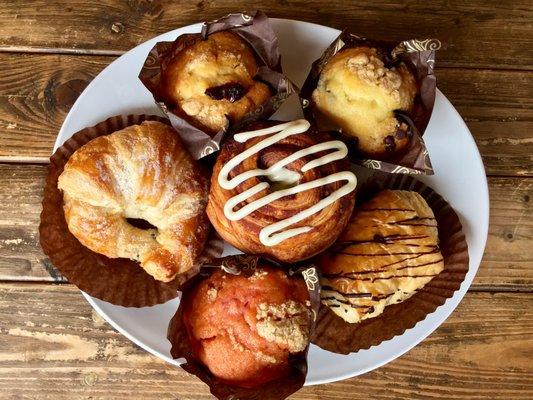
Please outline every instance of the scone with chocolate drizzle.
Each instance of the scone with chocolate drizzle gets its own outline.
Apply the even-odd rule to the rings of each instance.
[[[375,48],[365,47],[343,49],[330,59],[322,71],[317,86],[312,95],[313,107],[321,116],[342,130],[344,134],[355,138],[358,144],[358,151],[364,155],[378,158],[392,155],[403,150],[408,144],[412,133],[408,125],[397,118],[396,111],[408,112],[412,109],[417,91],[416,81],[406,65],[402,63],[392,66],[387,66],[382,57]]]
[[[318,257],[317,264],[322,272],[322,286],[321,301],[335,313],[349,323],[356,323],[362,320],[380,315],[386,306],[402,302],[413,295],[444,269],[444,262],[439,247],[437,224],[433,212],[424,199],[417,192],[393,190],[383,190],[355,211],[347,227],[331,250]]]

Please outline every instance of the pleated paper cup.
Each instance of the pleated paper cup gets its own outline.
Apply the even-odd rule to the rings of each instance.
[[[231,385],[215,377],[202,363],[195,359],[191,343],[183,319],[183,305],[187,304],[191,291],[203,280],[207,278],[215,271],[221,268],[227,273],[248,276],[253,275],[260,258],[255,256],[239,255],[224,258],[210,265],[204,265],[201,269],[200,273],[184,284],[179,308],[168,326],[167,338],[171,344],[171,354],[174,359],[185,358],[185,363],[181,367],[201,380],[208,385],[211,392],[217,399],[226,400],[283,400],[298,390],[304,385],[307,372],[307,355],[309,346],[300,354],[293,355],[290,360],[291,370],[289,375],[263,384],[253,388],[245,388]],[[292,276],[301,276],[306,283],[309,293],[313,315],[310,328],[312,334],[320,301],[320,288],[316,269],[313,265],[292,270],[280,267],[285,272]],[[273,267],[274,265],[265,260],[264,262]]]
[[[375,174],[359,187],[359,201],[364,201],[371,198],[381,190],[386,189],[414,191],[419,193],[426,201],[434,213],[437,223],[441,251],[444,261],[444,269],[411,297],[403,302],[385,307],[384,312],[376,317],[363,320],[358,323],[348,323],[331,311],[329,307],[322,304],[318,315],[315,332],[312,342],[323,349],[337,353],[346,354],[369,348],[402,334],[408,329],[412,328],[446,302],[460,287],[468,271],[469,263],[468,247],[459,217],[451,206],[441,196],[428,186],[407,175],[393,175],[380,172]]]
[[[194,159],[199,159],[219,151],[224,138],[229,132],[233,132],[240,126],[248,122],[260,119],[268,119],[292,93],[298,91],[295,85],[283,74],[282,69],[277,37],[271,25],[268,17],[261,11],[233,13],[212,21],[203,22],[201,33],[185,34],[178,36],[173,42],[158,42],[150,51],[139,74],[139,79],[153,96],[156,103],[167,116],[174,127],[178,132],[183,142]],[[272,91],[270,98],[263,104],[248,114],[241,120],[230,124],[214,134],[208,132],[191,122],[185,113],[167,101],[164,94],[165,88],[161,86],[161,77],[169,62],[179,55],[183,50],[213,34],[222,31],[231,31],[245,41],[255,53],[259,68],[254,79],[268,84]]]
[[[300,99],[306,118],[314,122],[322,129],[331,129],[342,131],[340,127],[328,120],[316,109],[311,95],[317,86],[321,73],[329,60],[339,52],[345,49],[357,47],[370,47],[378,49],[390,63],[402,62],[407,65],[413,73],[419,89],[419,93],[415,99],[413,110],[408,113],[401,111],[395,112],[398,120],[408,125],[411,138],[409,145],[405,151],[387,158],[370,159],[352,151],[349,156],[353,162],[364,167],[391,173],[412,174],[425,174],[432,175],[433,171],[428,152],[422,138],[431,116],[436,94],[436,78],[434,74],[435,56],[436,51],[442,46],[438,39],[428,39],[422,40],[414,39],[397,42],[391,42],[368,39],[348,32],[344,30],[312,65],[310,72],[300,91]],[[355,150],[357,146],[353,136],[344,135],[350,149]]]
[[[53,264],[68,281],[74,284],[81,290],[94,297],[110,303],[127,307],[143,307],[163,303],[178,296],[178,287],[199,271],[199,267],[194,267],[183,274],[178,275],[173,281],[167,283],[158,281],[144,271],[138,262],[122,258],[112,259],[92,251],[80,243],[69,231],[63,209],[63,193],[57,188],[58,179],[71,155],[78,149],[96,137],[107,135],[131,125],[139,124],[146,120],[153,120],[168,124],[168,120],[156,116],[142,115],[130,115],[126,116],[114,116],[92,127],[86,128],[76,133],[55,151],[51,158],[45,183],[40,224],[39,229],[41,247]],[[211,258],[221,255],[223,244],[212,232],[198,263],[208,262]]]

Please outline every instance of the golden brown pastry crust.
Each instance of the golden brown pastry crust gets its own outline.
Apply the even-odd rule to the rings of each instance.
[[[311,312],[308,292],[303,279],[290,277],[283,271],[262,264],[250,277],[229,274],[219,270],[193,288],[193,293],[184,298],[183,321],[186,327],[195,355],[214,375],[228,383],[244,387],[253,387],[287,375],[290,369],[289,360],[290,355],[301,353],[308,346]]]
[[[348,322],[354,323],[380,315],[386,306],[404,301],[413,295],[444,268],[443,258],[439,248],[437,224],[432,211],[418,192],[391,190],[384,190],[355,211],[347,227],[331,250],[317,258],[316,263],[322,273],[322,303],[329,306],[332,311]]]
[[[266,102],[271,95],[271,91],[267,85],[254,79],[259,67],[252,50],[241,38],[231,32],[223,31],[211,35],[205,40],[199,39],[179,53],[168,63],[163,72],[161,80],[161,86],[165,92],[166,101],[174,105],[181,116],[192,124],[210,133],[214,134],[226,126],[228,119],[232,122],[236,122]],[[239,84],[244,90],[244,95],[235,101],[214,98],[206,94],[206,90],[212,89],[227,84]]]
[[[207,178],[187,152],[173,128],[159,122],[146,121],[139,125],[131,126],[107,136],[102,136],[92,140],[78,150],[71,156],[58,180],[58,187],[63,191],[65,217],[70,231],[83,245],[94,251],[112,258],[127,258],[139,261],[142,267],[157,280],[170,281],[178,274],[191,268],[204,245],[210,228],[205,213],[208,189]],[[139,229],[129,224],[125,218],[143,219],[159,229]]]
[[[416,81],[406,65],[401,63],[389,69],[384,64],[375,48],[363,47],[356,47],[342,50],[332,57],[321,72],[318,84],[312,95],[314,108],[322,118],[332,121],[335,126],[339,126],[344,134],[357,138],[359,153],[374,157],[385,157],[403,151],[410,141],[409,125],[398,121],[394,114],[394,110],[411,111],[417,91]]]
[[[259,239],[259,232],[267,226],[292,216],[310,207],[342,186],[343,182],[338,182],[279,199],[236,221],[231,221],[224,215],[224,206],[229,199],[259,183],[259,178],[248,179],[233,190],[222,189],[218,182],[218,176],[223,166],[232,158],[263,139],[259,137],[240,143],[232,139],[226,142],[220,152],[213,170],[207,213],[212,224],[221,237],[240,250],[248,254],[262,255],[282,262],[291,263],[312,257],[330,246],[346,226],[355,202],[355,191],[347,194],[322,210],[298,223],[290,227],[311,226],[311,230],[285,240],[275,246],[264,246]],[[332,139],[325,133],[312,132],[312,134],[304,133],[288,137],[252,156],[231,171],[231,178],[245,171],[257,168],[267,168],[283,158],[299,150]],[[337,172],[349,170],[349,162],[345,159],[330,163],[318,168],[314,168],[304,173],[300,183],[311,181]],[[320,157],[319,153],[312,156],[302,158],[287,165],[287,168],[301,173],[301,167],[310,160]],[[251,130],[273,125],[273,122],[253,124],[247,127]],[[247,204],[266,195],[265,190],[248,199]],[[275,184],[271,187],[276,190]]]

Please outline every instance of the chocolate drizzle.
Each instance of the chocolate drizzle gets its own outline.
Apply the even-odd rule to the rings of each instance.
[[[406,208],[367,208],[363,209],[357,211],[359,212],[368,212],[381,211],[385,211],[389,212],[392,211],[411,212],[415,213],[415,210]]]
[[[343,293],[339,291],[337,291],[338,293],[343,295],[344,297],[351,298],[371,298],[374,296],[370,293]],[[337,290],[333,288],[333,287],[325,285],[321,287],[324,290]]]
[[[342,292],[338,290],[337,290],[330,286],[325,285],[321,288],[324,290],[331,291],[336,291],[336,292],[344,297],[349,298],[366,298],[374,300],[381,300],[389,297],[393,295],[394,293],[395,292],[384,294],[380,294],[374,295],[371,293],[356,293]],[[328,297],[324,297],[321,299],[325,300],[329,299]],[[334,297],[331,298],[334,299]]]
[[[426,252],[417,252],[419,253],[411,252],[397,252],[375,253],[369,254],[361,253],[339,252],[339,254],[351,256],[368,257],[387,256],[408,255],[415,255],[419,256],[431,254],[433,254],[436,252],[433,250]],[[409,244],[405,244],[403,245],[407,245]]]
[[[440,251],[436,221],[430,209],[424,207],[424,203],[407,192],[384,191],[384,201],[376,201],[376,198],[358,208],[352,219],[350,227],[337,244],[332,247],[328,255],[321,258],[327,262],[322,272],[323,286],[322,302],[333,308],[349,322],[357,322],[365,318],[379,315],[388,304],[396,304],[410,297],[443,269],[443,258]],[[390,204],[390,207],[381,207],[382,204]],[[412,207],[401,207],[408,204]]]
[[[395,235],[383,236],[376,234],[372,240],[363,240],[365,241],[358,240],[354,240],[344,241],[337,244],[334,248],[337,253],[343,253],[343,250],[351,246],[358,244],[367,244],[371,243],[388,244],[393,244],[394,242],[406,240],[411,239],[415,240],[428,238],[428,235]],[[419,247],[419,244],[413,243],[415,244],[408,244],[414,247]]]

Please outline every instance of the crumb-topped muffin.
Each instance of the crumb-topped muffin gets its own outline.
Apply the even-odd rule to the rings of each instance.
[[[365,155],[377,157],[384,157],[403,150],[410,141],[410,132],[407,124],[398,120],[395,115],[396,110],[408,111],[412,109],[417,90],[416,81],[406,65],[402,63],[389,68],[384,63],[377,50],[369,47],[356,47],[342,50],[330,59],[321,72],[317,86],[312,95],[315,109],[341,129],[344,134],[356,138],[359,152]]]
[[[184,305],[183,318],[195,355],[215,376],[227,383],[243,387],[253,387],[284,376],[290,373],[289,356],[305,351],[309,341],[310,307],[308,292],[303,278],[289,277],[284,271],[268,267],[258,267],[251,276],[229,274],[221,270],[215,272],[196,286]]]
[[[174,105],[177,111],[192,124],[212,134],[216,133],[227,125],[228,119],[233,122],[237,121],[266,102],[271,95],[271,91],[267,85],[254,79],[258,71],[258,65],[253,51],[245,41],[235,34],[227,31],[213,33],[205,40],[197,40],[179,53],[168,63],[161,76],[161,85],[164,89],[167,102]]]

